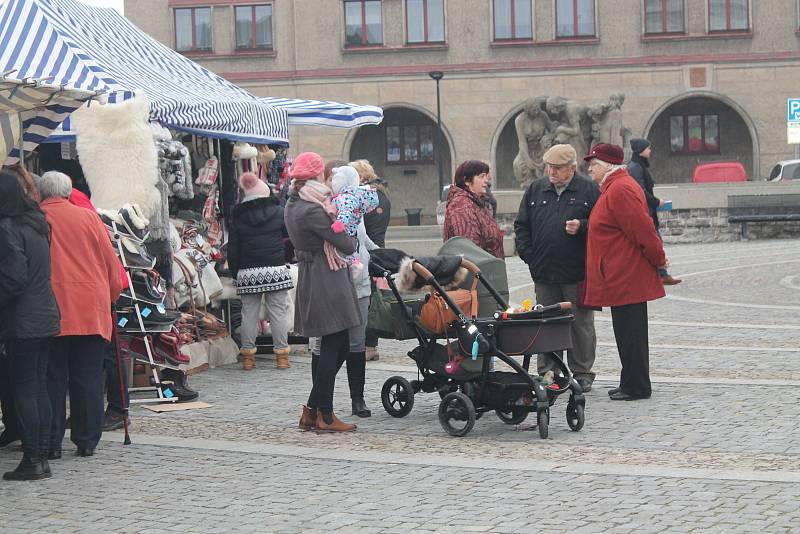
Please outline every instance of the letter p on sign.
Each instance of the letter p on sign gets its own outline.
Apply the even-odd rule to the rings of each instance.
[[[787,122],[800,122],[800,98],[794,98],[788,100],[788,113]]]

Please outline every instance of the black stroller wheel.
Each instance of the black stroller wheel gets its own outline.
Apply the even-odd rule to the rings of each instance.
[[[441,426],[447,433],[453,436],[460,437],[464,436],[469,433],[474,426],[476,419],[476,414],[474,406],[470,398],[466,395],[460,392],[453,392],[446,395],[439,404],[438,415]]]
[[[458,391],[458,387],[453,385],[449,386],[450,387],[440,389],[438,392],[440,399],[444,399],[444,397],[453,392]]]
[[[549,434],[548,428],[549,422],[549,409],[543,409],[537,412],[537,425],[541,439],[546,439]]]
[[[516,425],[522,423],[528,416],[529,412],[527,411],[516,409],[511,409],[513,410],[505,412],[500,410],[495,410],[496,415],[500,420],[506,424],[511,425]]]
[[[384,408],[389,415],[399,418],[406,416],[412,410],[414,403],[414,392],[411,385],[405,378],[398,376],[393,376],[386,380],[382,388],[381,394],[381,398]]]
[[[585,420],[585,410],[583,405],[577,404],[570,402],[567,407],[566,413],[566,417],[568,425],[571,430],[577,432],[583,428]]]

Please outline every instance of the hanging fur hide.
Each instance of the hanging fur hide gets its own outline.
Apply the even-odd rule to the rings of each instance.
[[[87,181],[92,192],[92,203],[99,208],[117,210],[127,203],[137,204],[145,216],[149,218],[160,202],[160,195],[156,187],[159,178],[158,155],[149,124],[149,101],[142,92],[137,91],[135,98],[116,104],[99,105],[95,102],[76,111],[69,117],[76,131],[78,156]]]

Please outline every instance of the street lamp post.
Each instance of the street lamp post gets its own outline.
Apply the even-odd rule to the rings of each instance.
[[[440,90],[439,82],[444,77],[444,73],[441,71],[432,71],[427,74],[436,82],[436,96],[437,118],[437,130],[435,138],[435,150],[438,169],[438,191],[437,196],[441,196],[444,185],[443,165],[441,144],[441,113]]]

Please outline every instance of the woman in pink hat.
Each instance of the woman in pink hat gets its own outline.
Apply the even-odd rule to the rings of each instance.
[[[298,276],[295,311],[295,330],[306,337],[321,337],[320,355],[312,358],[312,376],[313,386],[299,423],[301,429],[322,432],[341,432],[354,431],[357,426],[340,421],[333,412],[333,396],[336,374],[341,362],[346,361],[350,348],[348,330],[362,323],[356,290],[346,264],[337,252],[347,255],[357,252],[356,240],[343,233],[336,233],[331,229],[333,209],[330,202],[332,191],[324,181],[324,162],[318,154],[307,152],[297,156],[290,170],[292,182],[288,201],[285,208],[285,223],[298,260]]]
[[[660,240],[650,217],[642,189],[628,173],[624,164],[624,152],[620,146],[602,143],[594,146],[584,160],[589,161],[589,172],[593,180],[600,185],[601,194],[589,218],[586,272],[586,305],[596,307],[610,306],[613,328],[622,367],[619,387],[609,391],[611,400],[632,400],[650,398],[651,386],[649,375],[649,354],[647,302],[666,296],[657,270],[666,266],[667,260]]]

